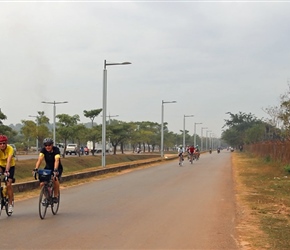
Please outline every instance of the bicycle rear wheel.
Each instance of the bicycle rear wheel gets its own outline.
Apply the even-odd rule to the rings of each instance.
[[[47,189],[44,185],[41,189],[39,199],[39,215],[41,219],[44,219],[46,214],[47,208],[49,206],[48,193]]]
[[[54,216],[55,215],[56,215],[58,211],[60,203],[60,190],[59,192],[59,196],[58,194],[57,202],[54,202],[54,200],[51,206],[51,210]],[[53,193],[53,198],[54,196],[54,191]]]

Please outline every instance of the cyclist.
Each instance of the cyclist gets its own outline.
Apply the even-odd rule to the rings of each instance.
[[[193,155],[195,151],[195,149],[193,145],[192,144],[189,148],[190,160],[191,164],[193,160]]]
[[[3,174],[8,177],[7,186],[7,193],[9,197],[8,206],[8,213],[12,213],[13,211],[13,196],[14,198],[12,184],[14,176],[15,168],[15,160],[14,151],[13,147],[7,144],[8,142],[8,137],[5,135],[0,135],[0,161],[1,173],[5,173]]]
[[[196,145],[195,149],[196,159],[198,160],[200,156],[200,150],[198,145]]]
[[[183,156],[183,148],[181,144],[178,149],[179,163],[179,165],[182,165],[183,163],[183,159],[184,161]]]
[[[54,202],[56,202],[57,204],[59,192],[60,183],[59,185],[59,179],[61,176],[63,171],[63,167],[61,163],[60,156],[60,151],[58,147],[54,146],[53,145],[54,141],[50,138],[45,138],[43,142],[44,147],[41,149],[34,171],[38,172],[38,169],[43,161],[44,159],[46,164],[45,169],[47,169],[51,170],[56,177],[54,179],[53,177],[54,187]],[[43,185],[43,183],[40,184]]]

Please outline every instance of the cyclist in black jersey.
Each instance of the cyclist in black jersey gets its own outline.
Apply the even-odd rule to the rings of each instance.
[[[52,171],[52,173],[56,176],[58,177],[52,179],[54,179],[55,194],[54,192],[56,202],[59,194],[59,179],[61,176],[63,171],[63,167],[61,163],[60,156],[60,151],[58,147],[53,146],[53,140],[50,138],[45,138],[43,142],[44,146],[41,150],[35,167],[35,171],[37,171],[44,159],[46,164],[45,169],[53,170]],[[40,184],[43,185],[43,183]]]

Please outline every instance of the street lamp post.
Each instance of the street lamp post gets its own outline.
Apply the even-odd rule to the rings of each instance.
[[[53,140],[55,145],[56,141],[56,104],[63,104],[68,103],[67,101],[59,102],[55,102],[57,101],[50,102],[42,101],[42,103],[49,104],[53,104]]]
[[[206,133],[206,150],[208,150],[208,132],[211,132],[211,130],[207,130]]]
[[[203,124],[201,123],[194,123],[194,146],[196,146],[196,125]]]
[[[183,150],[185,150],[185,118],[188,117],[194,117],[194,115],[184,115],[183,124]]]
[[[38,144],[39,146],[38,142],[39,144],[38,139],[38,133],[39,119],[38,121],[39,116],[28,115],[30,116],[28,117],[32,117],[36,118],[36,126],[37,124],[36,131],[37,132],[36,139],[36,152],[38,152],[38,147],[39,149]]]
[[[176,101],[163,101],[162,99],[162,103],[161,118],[161,149],[160,147],[161,152],[161,156],[163,159],[164,155],[164,104],[169,103],[176,103]]]
[[[202,127],[201,130],[201,151],[203,151],[203,129],[207,129],[207,127]]]
[[[106,154],[106,125],[107,107],[107,71],[106,66],[121,65],[126,65],[131,64],[130,62],[114,63],[107,63],[105,59],[104,61],[103,80],[103,106],[102,110],[103,114],[102,125],[102,167],[105,167],[106,165],[106,158],[105,160]]]

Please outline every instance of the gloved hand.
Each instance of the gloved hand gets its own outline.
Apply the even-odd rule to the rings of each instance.
[[[38,172],[38,169],[34,168],[36,169],[33,169],[32,174],[35,179],[37,179],[36,176]]]
[[[52,172],[54,172],[54,176],[58,176],[59,173],[57,169],[53,169],[55,170]]]

